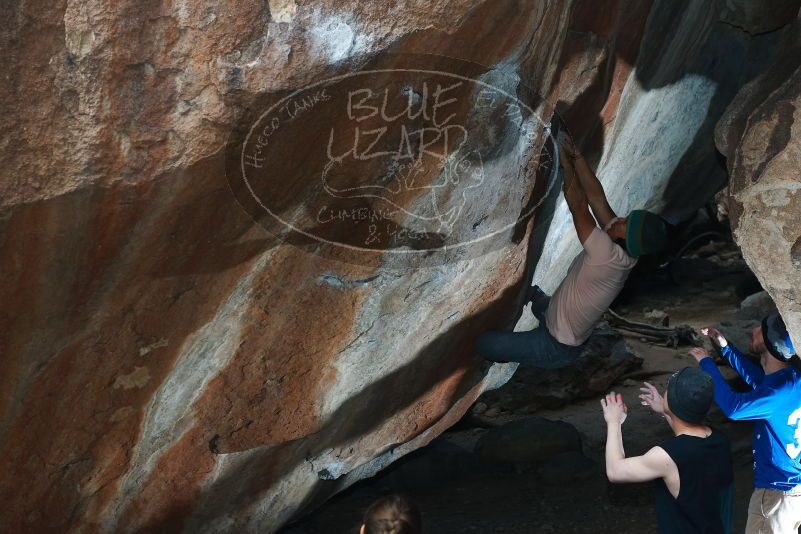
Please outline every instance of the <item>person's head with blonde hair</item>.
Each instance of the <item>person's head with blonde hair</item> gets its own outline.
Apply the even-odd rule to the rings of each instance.
[[[366,511],[361,529],[359,534],[420,534],[422,530],[422,523],[420,511],[412,502],[400,495],[393,495],[376,500]]]

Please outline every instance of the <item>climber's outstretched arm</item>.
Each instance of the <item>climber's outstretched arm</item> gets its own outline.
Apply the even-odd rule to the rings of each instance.
[[[565,136],[561,144],[561,152],[565,153],[567,157],[574,161],[574,165],[578,179],[582,187],[586,194],[588,202],[596,219],[601,227],[605,228],[610,221],[617,216],[609,204],[603,187],[599,180],[577,148],[569,136]]]
[[[568,164],[563,166],[565,172],[563,189],[566,201],[572,215],[574,225],[579,239],[582,245],[597,226],[595,221],[589,210],[587,197],[575,175],[575,170],[572,164],[568,162]]]

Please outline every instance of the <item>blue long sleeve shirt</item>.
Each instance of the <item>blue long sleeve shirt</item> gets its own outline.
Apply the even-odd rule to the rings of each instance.
[[[753,450],[756,487],[785,491],[791,490],[801,483],[801,373],[793,368],[788,368],[766,375],[760,366],[753,363],[729,343],[722,351],[730,364],[753,390],[745,393],[735,392],[728,384],[711,358],[705,358],[700,363],[701,368],[713,377],[715,401],[726,416],[735,420],[754,420]]]

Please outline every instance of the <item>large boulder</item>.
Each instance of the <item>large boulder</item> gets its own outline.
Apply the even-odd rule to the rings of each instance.
[[[717,168],[706,132],[735,90],[749,77],[771,38],[754,38],[721,22],[714,2],[557,0],[318,1],[78,2],[4,2],[0,30],[6,75],[0,77],[2,145],[0,152],[0,429],[0,524],[12,532],[140,531],[273,532],[292,517],[429,441],[458,420],[482,391],[507,381],[515,366],[485,367],[472,352],[473,339],[485,328],[530,327],[530,315],[520,316],[523,287],[532,277],[548,290],[555,288],[578,247],[567,212],[548,176],[548,126],[556,107],[585,139],[585,149],[597,162],[614,207],[622,211],[648,203],[679,216],[702,204],[723,179],[698,180],[698,172]],[[462,159],[414,146],[417,155],[433,156],[411,180],[388,158],[369,159],[362,148],[320,169],[330,132],[353,131],[370,107],[343,105],[342,97],[370,88],[419,105],[428,96],[420,81],[464,74],[454,112],[475,140]],[[399,241],[365,251],[351,245],[371,236],[376,216]],[[435,53],[426,76],[409,77],[409,58]],[[411,130],[422,131],[437,117],[408,115]],[[244,182],[236,169],[275,171]],[[336,199],[338,210],[315,210],[326,193]],[[373,69],[365,87],[344,74]],[[491,246],[462,253],[474,234]],[[282,113],[285,136],[268,112]],[[378,186],[396,196],[374,199]],[[267,194],[273,209],[258,209]]]
[[[801,180],[798,169],[801,165],[801,21],[797,20],[783,31],[781,54],[768,70],[745,86],[731,103],[716,129],[716,144],[725,156],[730,173],[728,209],[734,236],[741,248],[745,259],[773,300],[786,321],[796,346],[801,346],[801,219]]]

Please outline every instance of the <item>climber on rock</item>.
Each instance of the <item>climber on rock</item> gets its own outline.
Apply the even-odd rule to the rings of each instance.
[[[477,341],[476,350],[482,357],[494,362],[514,362],[544,368],[566,367],[577,360],[596,323],[622,289],[639,256],[660,252],[667,244],[667,225],[661,217],[645,210],[634,210],[625,218],[618,217],[610,206],[601,183],[577,149],[568,135],[559,134],[559,157],[564,173],[563,191],[583,251],[573,261],[565,277],[552,297],[548,297],[537,287],[533,286],[532,311],[539,321],[539,327],[527,332],[509,332],[493,331],[482,334]]]

